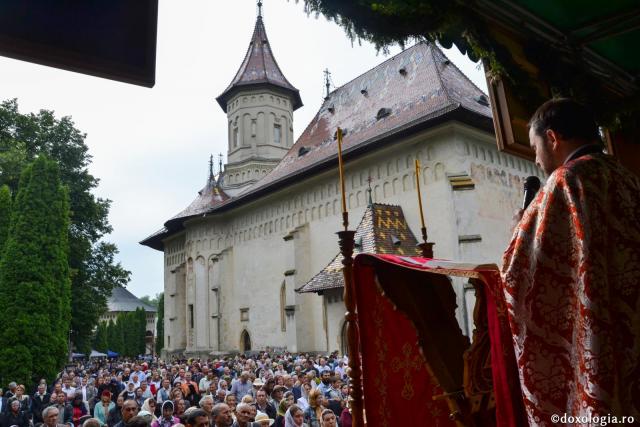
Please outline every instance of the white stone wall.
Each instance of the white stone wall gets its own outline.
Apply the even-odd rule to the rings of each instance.
[[[207,323],[207,332],[195,332],[197,337],[208,337],[208,349],[225,351],[239,349],[241,332],[245,329],[251,336],[252,348],[285,347],[292,351],[317,351],[334,350],[338,344],[344,310],[329,303],[323,308],[323,298],[313,294],[299,294],[292,292],[324,267],[338,251],[336,233],[341,227],[337,170],[331,170],[299,182],[288,188],[221,215],[212,215],[186,223],[185,257],[192,260],[217,258],[212,271],[218,270],[219,320],[214,318],[210,291],[208,310],[196,324]],[[531,163],[497,152],[493,136],[458,123],[449,123],[397,143],[347,163],[345,168],[351,228],[356,228],[366,206],[367,177],[372,176],[375,202],[401,205],[414,235],[419,236],[419,221],[415,189],[414,159],[418,158],[423,166],[422,186],[425,214],[430,240],[436,242],[435,257],[468,261],[500,263],[501,255],[508,241],[510,217],[522,198],[522,177],[539,173]],[[466,329],[470,313],[464,313],[472,296],[463,290],[463,283],[459,281],[454,284],[458,296],[459,320]],[[452,176],[468,176],[476,188],[453,191]],[[286,306],[294,306],[286,314],[286,332],[281,329],[282,309],[280,290],[285,283]],[[220,322],[220,348],[212,337]],[[240,321],[240,310],[249,308],[248,320]],[[196,277],[193,292],[197,292],[199,281]],[[178,333],[180,323],[176,323],[172,333]],[[211,269],[204,269],[202,274],[210,274]],[[208,277],[202,283],[212,283]],[[191,350],[201,350],[192,345]],[[172,286],[170,279],[165,286]]]

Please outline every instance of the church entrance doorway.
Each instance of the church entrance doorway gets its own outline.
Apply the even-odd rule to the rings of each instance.
[[[240,349],[242,352],[246,352],[251,350],[251,341],[249,333],[245,330],[242,331],[240,342]]]

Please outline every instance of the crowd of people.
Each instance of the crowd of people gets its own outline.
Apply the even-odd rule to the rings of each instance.
[[[210,360],[192,359],[133,361],[116,359],[92,360],[67,366],[51,385],[42,379],[29,394],[24,385],[9,383],[7,392],[0,396],[0,427],[256,427],[351,427],[351,417],[348,407],[349,390],[347,360],[335,354],[317,357],[307,354],[271,354],[264,352],[252,358],[241,355]]]

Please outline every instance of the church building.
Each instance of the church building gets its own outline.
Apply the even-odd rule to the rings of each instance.
[[[140,243],[164,253],[165,352],[195,355],[264,349],[326,352],[343,349],[343,305],[335,256],[338,251],[337,235],[342,223],[338,175],[336,128],[344,128],[343,155],[345,163],[346,197],[352,229],[359,228],[357,251],[385,251],[415,255],[420,226],[414,163],[421,161],[420,179],[429,240],[435,242],[434,255],[438,258],[484,263],[498,263],[510,237],[509,223],[522,198],[522,186],[525,176],[542,174],[533,163],[497,151],[489,99],[435,45],[423,42],[415,44],[328,94],[316,115],[296,140],[293,134],[294,111],[303,105],[299,91],[289,82],[275,60],[262,17],[258,16],[245,58],[233,80],[216,100],[228,119],[228,150],[225,168],[215,177],[211,165],[208,178],[192,203],[165,223],[163,228]],[[472,288],[462,281],[454,281],[458,305],[458,319],[463,330],[470,334],[474,298]]]

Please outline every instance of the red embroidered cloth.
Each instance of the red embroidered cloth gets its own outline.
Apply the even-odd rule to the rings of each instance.
[[[556,170],[525,213],[504,256],[502,272],[506,299],[525,405],[530,425],[541,426],[554,425],[550,420],[551,414],[635,416],[640,421],[640,181],[636,176],[625,170],[612,158],[597,154],[581,157]]]
[[[354,276],[360,333],[365,408],[368,427],[421,426],[446,426],[455,424],[448,419],[449,410],[444,400],[433,401],[432,397],[443,393],[442,389],[436,385],[417,346],[418,339],[415,327],[400,308],[396,309],[383,294],[377,280],[392,280],[395,287],[417,291],[429,275],[425,274],[423,280],[417,280],[413,275],[411,283],[399,283],[406,278],[398,269],[477,278],[485,282],[488,293],[487,306],[488,326],[491,343],[491,359],[496,407],[497,426],[523,426],[524,414],[509,326],[500,290],[500,277],[497,269],[435,269],[426,266],[427,258],[361,254],[356,257],[354,265]],[[417,305],[424,304],[416,300]]]

